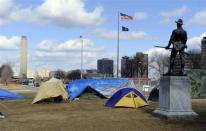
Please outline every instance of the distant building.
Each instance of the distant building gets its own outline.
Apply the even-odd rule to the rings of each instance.
[[[27,72],[27,78],[35,78],[34,72],[32,70],[28,69]]]
[[[56,71],[50,71],[49,74],[49,78],[54,77],[55,77]]]
[[[142,52],[137,52],[135,56],[131,57],[127,57],[127,56],[122,57],[121,64],[121,75],[122,77],[139,78],[148,78],[148,54],[140,53]]]
[[[93,74],[97,74],[97,69],[87,69],[86,72],[87,73]]]
[[[127,56],[123,56],[121,60],[121,77],[127,77],[128,75],[128,65],[129,57]]]
[[[85,75],[84,75],[86,79],[98,78],[102,77],[102,75],[98,73],[97,69],[87,69]]]
[[[27,78],[27,40],[26,36],[22,36],[21,39],[20,55],[20,77]]]
[[[97,62],[97,69],[98,73],[102,74],[106,77],[113,77],[113,71],[114,61],[107,58],[102,58],[104,59],[99,59]]]
[[[202,41],[201,42],[201,67],[202,69],[206,69],[206,37],[203,37]]]
[[[46,70],[41,70],[36,73],[37,77],[44,78],[49,78],[50,73],[49,70],[44,69]]]

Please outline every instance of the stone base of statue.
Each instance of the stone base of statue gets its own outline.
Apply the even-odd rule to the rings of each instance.
[[[191,99],[191,85],[189,80],[187,76],[163,76],[160,81],[159,98],[159,106],[153,113],[155,116],[167,118],[197,118],[198,116],[198,114],[194,112],[193,112],[192,108]]]

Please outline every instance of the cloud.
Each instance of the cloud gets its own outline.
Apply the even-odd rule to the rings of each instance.
[[[120,31],[120,39],[125,40],[141,40],[149,38],[149,35],[142,31],[134,31],[124,32]],[[93,34],[91,35],[96,35],[98,37],[105,39],[116,40],[117,38],[117,31],[113,30],[103,29],[97,29],[91,33]]]
[[[190,10],[188,8],[187,6],[183,6],[180,8],[169,11],[163,11],[159,14],[164,18],[161,20],[161,23],[166,24],[170,22],[171,22],[171,20],[172,18],[181,17]]]
[[[149,58],[153,56],[154,55],[168,55],[169,53],[169,51],[164,49],[165,48],[151,48],[144,52],[144,53],[148,54]]]
[[[195,14],[189,21],[189,24],[195,24],[202,25],[206,25],[206,9],[202,10],[196,13]]]
[[[147,17],[149,17],[147,12],[136,12],[134,16],[134,19],[139,20],[145,20],[149,18]]]
[[[90,12],[85,9],[85,5],[83,1],[81,0],[44,0],[43,3],[36,7],[21,8],[21,6],[15,6],[15,3],[11,0],[5,0],[5,9],[0,10],[0,25],[5,24],[12,22],[16,22],[20,21],[29,22],[40,24],[51,24],[64,27],[88,27],[97,25],[101,24],[104,20],[103,15],[102,17],[103,8],[100,6],[96,7],[93,11],[90,11]]]
[[[12,5],[12,0],[0,0],[0,6],[1,4],[0,13],[0,25],[1,25],[8,22],[9,20],[8,21],[7,16],[9,12]]]
[[[78,39],[74,40],[76,39],[72,40],[68,40],[64,42],[59,42],[48,40],[44,40],[37,44],[36,48],[33,50],[29,50],[28,59],[28,68],[33,70],[34,71],[38,70],[45,69],[53,70],[62,69],[66,71],[73,69],[80,69],[81,55],[81,40]],[[88,39],[83,39],[83,44],[84,52],[83,50],[84,64],[84,69],[87,69],[96,68],[97,60],[98,59],[105,57],[105,51],[103,46],[98,46],[90,40]],[[15,50],[19,47],[21,39],[20,37],[14,36],[9,38],[4,36],[0,36],[0,50],[7,51],[11,51]],[[7,53],[6,52],[4,56],[0,56],[0,64],[6,63],[10,63],[14,64],[15,74],[18,74],[19,66],[19,55],[15,56],[15,54],[11,56],[11,55]]]
[[[188,49],[186,50],[196,49],[200,49],[201,47],[201,39],[202,41],[203,37],[206,37],[206,32],[203,33],[199,36],[195,36],[188,39],[187,43]]]
[[[64,42],[61,43],[52,41],[50,40],[44,40],[37,45],[36,48],[35,54],[33,59],[37,65],[37,63],[42,63],[39,65],[48,65],[50,62],[50,67],[54,69],[62,68],[63,69],[75,69],[80,68],[81,52],[81,44],[82,44],[80,40],[68,40]],[[97,59],[104,55],[104,47],[97,47],[91,40],[87,39],[83,39],[83,49],[84,67],[87,68],[95,68]],[[56,64],[59,63],[58,65]]]
[[[1,4],[0,12],[0,16],[2,16],[6,14],[6,12],[7,14],[10,8],[11,8],[12,2],[11,0],[0,0],[0,6]]]
[[[49,40],[45,40],[41,42],[37,45],[37,49],[38,51],[53,52],[77,52],[81,51],[81,49],[82,41],[77,39],[78,40],[69,40],[65,42],[61,43],[59,43]],[[84,52],[95,52],[102,51],[103,49],[103,47],[93,47],[94,45],[94,43],[88,39],[83,39],[83,46]]]
[[[1,36],[0,34],[0,49],[1,51],[10,50],[15,50],[19,47],[21,38],[17,36],[14,36],[9,38],[5,36]]]

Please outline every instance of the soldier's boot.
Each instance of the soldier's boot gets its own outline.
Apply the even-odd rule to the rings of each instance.
[[[173,64],[171,64],[169,68],[167,73],[163,75],[171,75],[173,71]]]

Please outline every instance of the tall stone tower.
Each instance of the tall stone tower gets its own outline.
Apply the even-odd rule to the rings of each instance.
[[[20,57],[20,77],[26,78],[27,76],[27,40],[26,36],[22,36],[21,38],[21,42]]]
[[[206,37],[203,37],[202,41],[201,42],[201,67],[202,69],[206,69]]]

